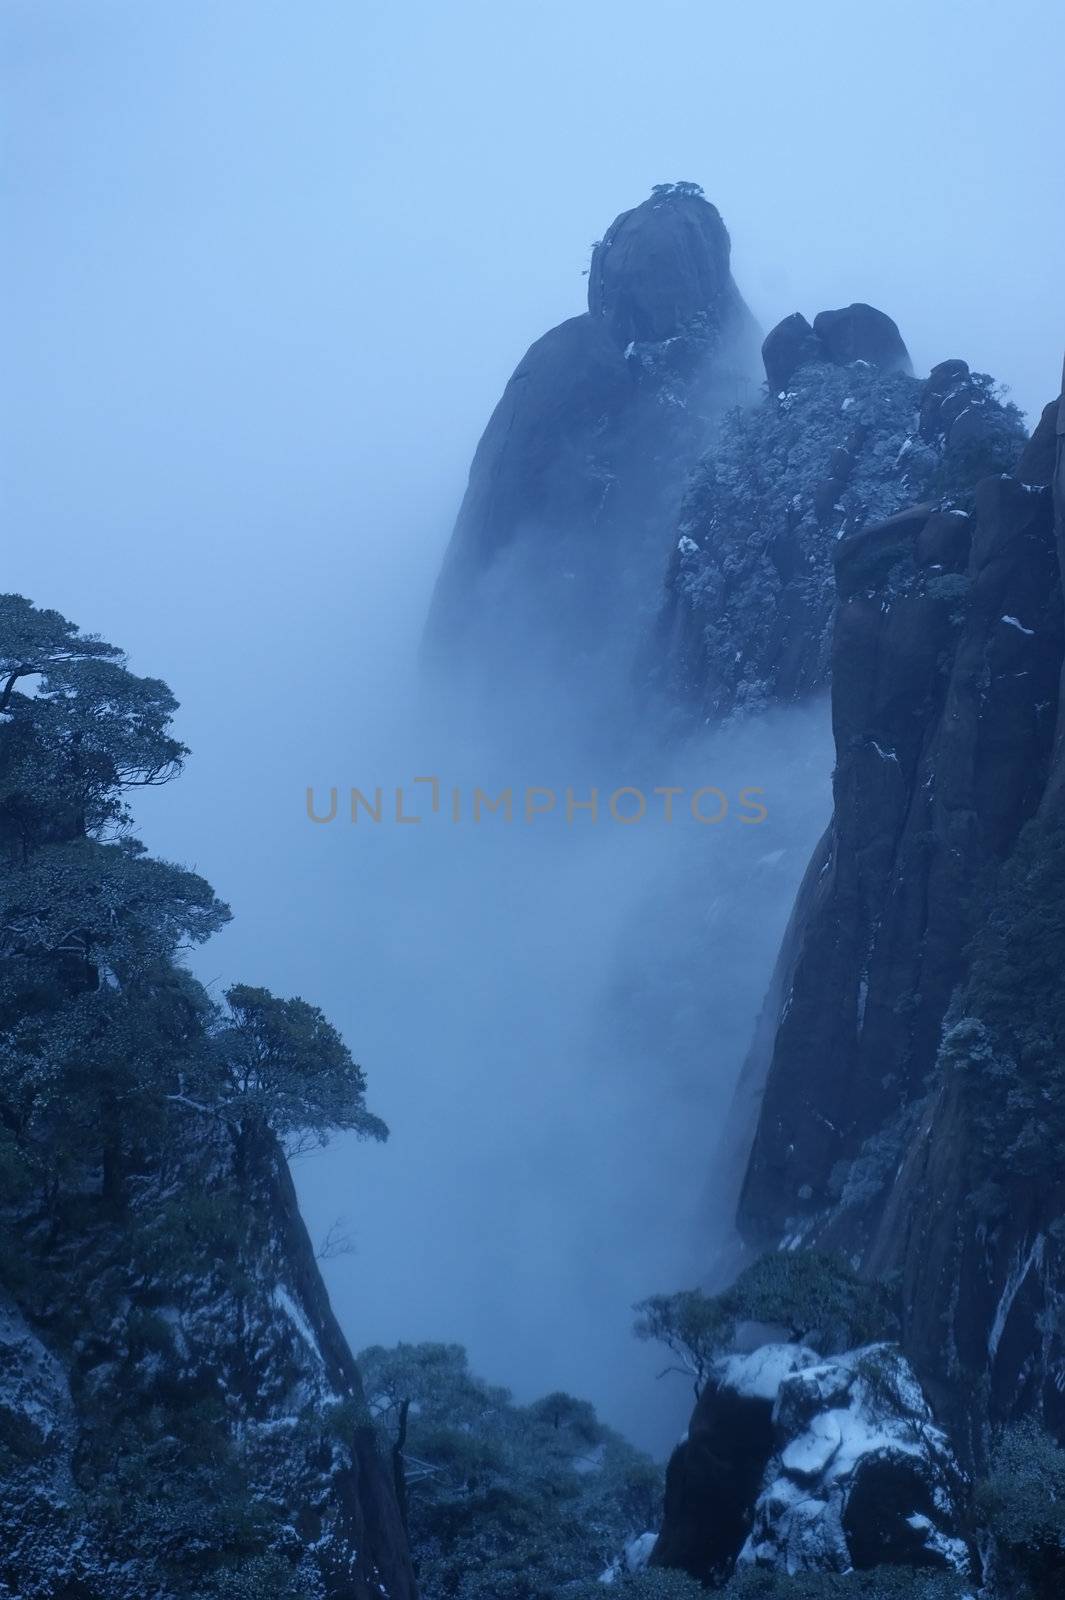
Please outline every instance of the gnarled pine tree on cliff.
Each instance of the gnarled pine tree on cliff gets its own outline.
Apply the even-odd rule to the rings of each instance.
[[[364,1076],[337,1033],[315,1007],[240,984],[219,1005],[188,972],[181,957],[227,922],[230,913],[200,876],[149,856],[130,832],[130,792],[175,777],[187,752],[169,731],[176,704],[164,683],[131,674],[118,649],[14,594],[0,597],[0,1595],[32,1600],[61,1594],[91,1600],[237,1600],[266,1594],[285,1600],[411,1600],[415,1592],[391,1478],[379,1459],[355,1364],[332,1315],[296,1203],[283,1146],[324,1141],[335,1127],[382,1139],[387,1130],[366,1108]]]

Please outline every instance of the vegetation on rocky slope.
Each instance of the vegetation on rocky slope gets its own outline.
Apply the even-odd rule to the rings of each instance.
[[[357,1358],[384,1449],[401,1452],[412,1552],[423,1593],[435,1600],[552,1600],[583,1578],[596,1581],[635,1537],[657,1527],[661,1516],[662,1470],[598,1419],[591,1404],[558,1392],[529,1405],[515,1405],[507,1390],[486,1384],[470,1373],[465,1352],[456,1345],[422,1344],[367,1348]]]
[[[240,984],[218,1001],[186,969],[183,955],[226,923],[230,912],[200,876],[149,856],[131,833],[130,796],[138,787],[170,781],[188,753],[169,731],[175,702],[164,684],[132,675],[117,648],[13,594],[0,598],[0,1508],[4,1529],[0,1595],[102,1599],[362,1596],[385,1577],[395,1597],[410,1591],[397,1512],[391,1520],[355,1369],[334,1327],[296,1207],[283,1149],[324,1141],[335,1127],[378,1139],[388,1132],[365,1104],[365,1079],[341,1038],[313,1005]]]
[[[968,510],[979,478],[1014,467],[1026,435],[1019,412],[998,394],[989,376],[964,372],[950,398],[966,404],[969,427],[943,423],[948,400],[908,374],[859,361],[844,366],[804,364],[781,391],[728,414],[689,483],[667,579],[666,600],[649,668],[677,715],[686,708],[712,720],[738,712],[756,712],[827,685],[834,601],[833,555],[837,542],[922,500]]]

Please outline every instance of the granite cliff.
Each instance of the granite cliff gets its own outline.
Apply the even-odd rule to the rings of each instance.
[[[1032,988],[1061,957],[1051,910],[1060,811],[1061,757],[1058,710],[1063,644],[1060,551],[1062,509],[1054,405],[1048,408],[1015,471],[982,480],[971,513],[922,505],[865,529],[834,551],[838,606],[832,649],[835,815],[812,868],[781,964],[771,1042],[747,1067],[765,1085],[739,1211],[744,1232],[758,1245],[800,1241],[830,1243],[901,1283],[904,1344],[941,1400],[970,1431],[975,1456],[988,1423],[1030,1410],[1060,1427],[1060,1350],[1051,1331],[1059,1272],[1054,1224],[1061,1194],[1045,1145],[1056,1137],[1054,1080],[1028,1029],[1055,1030],[1055,1012]],[[1017,985],[1011,1003],[1004,993],[1006,948]]]
[[[730,238],[719,214],[694,184],[669,184],[614,221],[594,249],[589,273],[588,310],[544,334],[520,361],[478,445],[464,498],[433,599],[424,648],[434,674],[481,683],[502,669],[540,686],[577,665],[592,667],[630,651],[653,606],[686,473],[704,447],[714,418],[754,389],[758,342],[756,327],[730,273]]]

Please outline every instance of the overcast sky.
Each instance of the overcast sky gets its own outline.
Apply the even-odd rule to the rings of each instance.
[[[896,318],[920,372],[950,356],[994,373],[1033,417],[1061,380],[1065,224],[1059,175],[1064,12],[1058,0],[911,0],[880,7],[840,3],[725,5],[708,0],[543,0],[523,6],[465,0],[4,0],[3,31],[3,583],[128,647],[134,669],[165,677],[182,702],[179,731],[196,753],[183,782],[143,810],[148,843],[201,869],[239,913],[202,970],[306,993],[338,1017],[370,1072],[372,1103],[394,1123],[393,1146],[367,1156],[418,1182],[402,1151],[425,1150],[430,1134],[389,1052],[390,1030],[424,990],[418,971],[375,1009],[352,940],[373,941],[380,909],[309,852],[301,799],[306,782],[373,782],[358,762],[396,712],[429,592],[479,433],[521,352],[550,325],[583,308],[590,243],[658,181],[694,179],[720,208],[732,235],[734,275],[765,329],[784,315],[868,300]],[[356,1263],[332,1281],[352,1339],[394,1335]],[[369,971],[398,973],[411,954],[394,919],[386,920],[390,947]],[[467,1335],[430,1305],[410,1337]],[[433,1211],[435,1184],[409,1198],[413,1216]]]
[[[144,663],[170,675],[202,726],[202,679],[179,642],[185,623],[226,625],[226,651],[214,654],[217,693],[260,637],[325,602],[337,623],[355,616],[354,565],[396,568],[397,544],[416,562],[409,582],[425,584],[444,539],[473,445],[510,369],[534,336],[582,306],[589,243],[657,180],[699,180],[731,228],[735,276],[766,327],[783,314],[868,299],[896,317],[920,370],[950,355],[997,374],[1030,413],[1056,392],[1061,371],[1064,218],[1058,166],[1064,10],[1053,0],[953,3],[720,5],[707,1],[506,4],[297,0],[5,0],[3,93],[5,506],[9,536],[8,580],[125,639]]]

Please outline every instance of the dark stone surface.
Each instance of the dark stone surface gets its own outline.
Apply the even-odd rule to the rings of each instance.
[[[802,313],[795,312],[776,325],[767,336],[762,346],[762,357],[770,393],[785,390],[792,375],[802,366],[830,359],[826,348]]]
[[[1060,569],[1065,574],[1065,374],[1063,374],[1063,392],[1057,408],[1055,463],[1051,488],[1054,502],[1055,536]],[[1044,813],[1056,817],[1065,814],[1065,662],[1059,700],[1058,725],[1055,736],[1053,765],[1043,804]]]
[[[369,1418],[360,1371],[334,1313],[301,1212],[289,1165],[275,1139],[265,1138],[259,1155],[258,1212],[272,1217],[271,1236],[280,1279],[290,1285],[293,1298],[307,1320],[321,1354],[325,1381],[334,1395],[351,1404],[356,1413],[350,1440],[351,1465],[336,1468],[330,1492],[339,1507],[348,1536],[352,1573],[335,1600],[378,1600],[382,1585],[390,1600],[418,1600],[406,1533],[389,1464],[381,1457],[375,1428]],[[253,1403],[261,1400],[258,1384],[253,1391]]]
[[[907,1461],[896,1458],[874,1458],[858,1470],[842,1516],[843,1531],[855,1570],[867,1570],[883,1565],[942,1568],[943,1564],[928,1548],[919,1530],[912,1525],[912,1517],[934,1518],[935,1512],[931,1491],[922,1474]]]
[[[1036,810],[1046,777],[1062,647],[1061,603],[1049,500],[1004,477],[980,486],[967,580],[918,568],[919,541],[932,539],[925,510],[905,514],[841,544],[836,555],[841,599],[833,642],[833,721],[837,752],[831,856],[796,948],[787,1013],[780,1021],[740,1211],[751,1236],[770,1241],[831,1202],[831,1172],[920,1090],[934,1061],[946,1005],[962,971],[970,885],[981,872],[1008,852],[1023,821]]]
[[[888,519],[863,529],[837,546],[835,553],[836,590],[840,602],[848,602],[863,593],[869,593],[889,584],[893,568],[914,558],[916,541],[927,525],[931,512],[931,506],[921,505],[909,508]]]
[[[633,341],[656,343],[672,337],[699,318],[718,325],[745,312],[730,273],[730,237],[717,209],[700,196],[674,192],[657,194],[616,218],[593,251],[588,284],[588,308],[592,318],[601,320],[616,343],[623,348]]]
[[[666,572],[666,592],[646,673],[674,707],[690,708],[693,725],[811,695],[827,685],[835,594],[832,552],[867,525],[899,511],[917,497],[916,486],[943,464],[938,451],[913,444],[914,417],[921,385],[914,379],[868,366],[844,368],[820,363],[798,369],[783,398],[772,392],[750,410],[727,419],[719,447],[698,466],[680,513],[678,538]]]
[[[940,363],[933,368],[922,389],[920,407],[920,435],[929,442],[946,441],[955,420],[968,406],[971,393],[970,371],[966,361],[951,360]]]
[[[570,680],[579,665],[589,682],[592,663],[624,638],[630,651],[633,628],[661,579],[687,473],[705,445],[713,417],[756,387],[758,330],[730,274],[728,234],[717,210],[687,186],[669,186],[615,220],[594,252],[589,277],[589,311],[562,324],[535,343],[520,362],[477,447],[467,488],[434,595],[424,643],[432,670],[481,693],[495,676],[531,674],[541,693],[553,670]]]
[[[507,537],[518,537],[524,529],[545,531],[576,521],[579,527],[590,521],[603,491],[602,480],[579,455],[582,447],[594,439],[603,418],[623,413],[633,399],[637,378],[600,321],[584,315],[569,319],[534,342],[511,377],[476,449],[456,536],[450,545],[440,582],[442,589],[469,582],[498,554]],[[605,441],[596,456],[605,472],[615,465]]]
[[[667,1469],[663,1527],[651,1558],[651,1565],[681,1569],[701,1580],[728,1575],[750,1531],[756,1498],[773,1449],[772,1402],[764,1399],[746,1397],[716,1383],[709,1384],[696,1404],[687,1440],[674,1451]]]
[[[740,1205],[740,1222],[750,1240],[769,1245],[803,1225],[809,1242],[843,1250],[900,1283],[905,1347],[938,1402],[963,1432],[971,1457],[980,1455],[980,1417],[1062,1412],[1055,1374],[1065,1354],[1045,1330],[1065,1279],[1065,1259],[1049,1227],[1065,1196],[1001,1176],[1010,1193],[1007,1219],[988,1229],[969,1206],[966,1116],[956,1080],[931,1076],[950,999],[967,972],[967,945],[986,914],[988,887],[1028,818],[1061,814],[1065,797],[1065,738],[1055,726],[1064,653],[1060,547],[1065,534],[1065,484],[1060,411],[1046,410],[1016,476],[998,475],[980,483],[972,517],[917,508],[841,543],[835,559],[840,600],[833,641],[833,720],[837,752],[834,818],[775,981],[776,1023],[751,1072],[764,1073],[764,1092]],[[922,413],[957,424],[950,408],[971,381],[963,363],[947,363],[933,372]],[[1040,482],[1056,472],[1057,504]],[[747,1081],[747,1104],[757,1099],[758,1084]]]
[[[877,1343],[827,1359],[800,1345],[770,1345],[725,1359],[696,1405],[688,1438],[674,1453],[668,1469],[663,1529],[650,1558],[653,1565],[679,1567],[703,1582],[718,1586],[738,1564],[786,1572],[845,1572],[887,1564],[969,1572],[972,1557],[959,1528],[965,1481],[945,1433],[935,1425],[928,1402],[909,1364],[895,1345]]]
[[[869,305],[859,302],[843,309],[821,311],[814,319],[813,331],[827,350],[830,361],[843,365],[862,360],[888,372],[899,371],[912,374],[912,363],[897,326],[889,316]]]
[[[1057,457],[1057,425],[1060,401],[1056,400],[1046,406],[1017,466],[1016,475],[1024,483],[1042,486],[1052,485]]]
[[[951,572],[965,572],[971,551],[972,533],[972,518],[954,510],[935,512],[929,516],[917,534],[915,545],[915,558],[919,566],[934,567]]]
[[[762,344],[762,356],[770,393],[785,390],[791,378],[803,366],[818,363],[846,366],[856,361],[864,361],[886,372],[902,372],[912,376],[912,363],[896,324],[884,313],[864,303],[856,303],[847,308],[820,312],[811,326],[801,313],[795,312],[776,325]],[[948,367],[961,366],[969,373],[964,363],[944,363]]]

